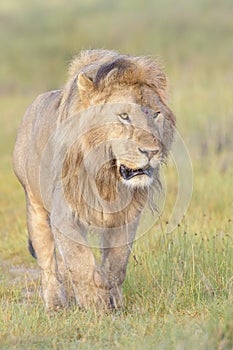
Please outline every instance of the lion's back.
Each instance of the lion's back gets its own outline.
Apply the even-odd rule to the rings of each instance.
[[[24,187],[29,177],[37,172],[40,158],[43,150],[51,134],[55,128],[58,113],[57,112],[61,97],[61,93],[60,89],[55,91],[52,91],[39,95],[28,108],[25,114],[18,131],[13,156],[13,168],[16,175]]]

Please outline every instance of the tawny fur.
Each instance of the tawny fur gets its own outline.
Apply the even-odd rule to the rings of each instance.
[[[89,50],[81,53],[71,64],[69,70],[69,78],[63,90],[53,91],[39,96],[27,110],[18,132],[13,158],[14,170],[26,193],[27,209],[27,219],[31,251],[34,250],[42,273],[43,296],[47,308],[54,308],[67,305],[69,290],[71,288],[78,304],[84,307],[94,306],[115,307],[121,305],[122,294],[121,289],[125,276],[128,260],[141,212],[147,202],[152,203],[153,197],[153,188],[159,185],[159,166],[166,158],[172,143],[175,118],[166,103],[166,77],[158,61],[148,57],[134,57],[103,50]],[[91,229],[101,235],[102,260],[98,265],[91,250],[86,241],[86,233]],[[147,166],[154,168],[153,177],[141,175],[129,180],[123,179],[120,170],[122,164],[131,169],[143,169]],[[121,119],[121,114],[127,112],[130,117],[130,122]],[[70,282],[70,287],[65,284],[67,278]]]

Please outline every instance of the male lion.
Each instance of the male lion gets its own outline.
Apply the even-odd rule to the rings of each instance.
[[[67,287],[65,280],[69,280],[76,300],[81,307],[93,305],[107,307],[116,307],[121,304],[121,288],[125,278],[127,264],[140,215],[147,202],[151,205],[153,184],[159,183],[158,175],[159,165],[164,161],[171,146],[175,121],[175,117],[166,104],[166,78],[158,62],[148,57],[132,57],[105,50],[90,50],[82,52],[80,56],[74,59],[70,67],[68,82],[62,90],[48,92],[39,96],[27,110],[18,132],[13,159],[14,170],[25,191],[27,207],[27,222],[29,234],[29,248],[32,255],[37,258],[42,274],[43,295],[46,307],[52,309],[67,305]],[[101,240],[101,263],[97,263],[86,237],[89,230],[99,233]]]

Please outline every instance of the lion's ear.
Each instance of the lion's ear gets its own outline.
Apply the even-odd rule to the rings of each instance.
[[[78,76],[77,84],[79,92],[82,93],[86,92],[91,91],[94,89],[94,84],[92,79],[85,74],[86,73],[80,72]]]
[[[80,97],[82,101],[86,106],[88,105],[90,101],[90,93],[92,93],[94,89],[94,84],[92,78],[88,77],[85,73],[81,72],[78,76],[77,81],[77,85]]]

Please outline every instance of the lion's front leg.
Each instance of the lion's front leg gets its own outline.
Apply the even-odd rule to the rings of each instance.
[[[114,230],[104,233],[102,237],[102,262],[101,269],[104,276],[106,280],[106,284],[110,290],[111,303],[113,307],[118,307],[122,306],[122,285],[125,279],[128,261],[135,234],[136,229],[136,225],[131,225],[131,227],[122,228],[115,232]]]
[[[109,290],[103,287],[104,286],[103,277],[101,271],[96,264],[95,259],[90,247],[86,243],[83,237],[76,228],[74,236],[69,235],[72,230],[71,224],[67,223],[58,229],[54,224],[52,228],[58,250],[62,256],[66,269],[66,274],[74,293],[76,301],[80,307],[89,308],[87,307],[107,308],[111,306]],[[70,294],[68,290],[68,294]]]
[[[106,279],[106,285],[110,291],[110,298],[111,306],[115,308],[121,307],[123,303],[122,300],[122,285],[125,279],[128,260],[130,253],[130,245],[120,247],[112,248],[103,248],[102,259],[102,264],[101,268],[104,275]]]

